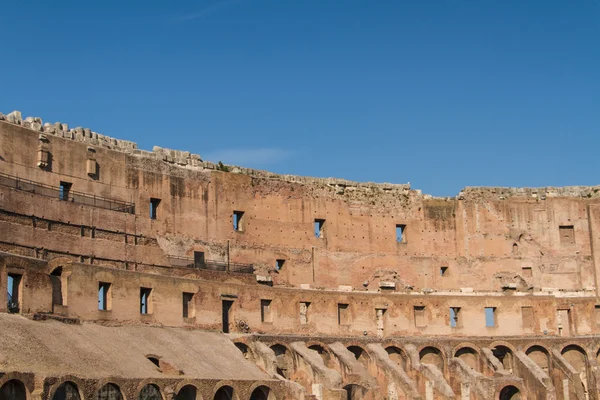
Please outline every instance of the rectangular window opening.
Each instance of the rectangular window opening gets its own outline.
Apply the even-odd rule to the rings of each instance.
[[[444,266],[440,267],[440,276],[444,277],[445,276],[447,275],[448,270],[448,266]]]
[[[233,301],[229,300],[222,300],[222,329],[223,333],[229,333],[230,329],[229,328],[231,313],[231,309],[233,305]]]
[[[461,308],[459,307],[450,307],[450,327],[456,328],[461,326],[460,312]]]
[[[193,318],[194,316],[194,310],[193,301],[194,293],[183,292],[182,297],[182,314],[183,318]]]
[[[140,313],[143,314],[151,314],[152,312],[152,289],[150,288],[146,288],[142,287],[141,289],[140,287]]]
[[[8,296],[7,299],[8,313],[18,313],[20,310],[20,293],[22,278],[22,274],[13,274],[8,274],[7,285]]]
[[[98,289],[98,309],[104,311],[108,311],[112,309],[111,298],[112,298],[111,294],[111,283],[105,282],[99,282]]]
[[[59,192],[59,196],[60,200],[68,201],[69,200],[69,196],[72,185],[72,183],[68,182],[61,181],[60,183]]]
[[[261,299],[261,321],[269,323],[273,322],[272,316],[271,307],[272,300],[265,299]]]
[[[573,225],[561,225],[562,226],[559,226],[560,244],[574,244],[575,242],[574,227]]]
[[[195,268],[203,268],[205,265],[205,253],[201,251],[194,251],[194,264]]]
[[[157,219],[157,210],[159,205],[161,201],[161,199],[155,198],[151,198],[150,201],[150,218],[153,219]]]
[[[283,269],[285,262],[285,260],[283,259],[277,259],[276,262],[276,267],[275,267],[277,271],[279,271]]]
[[[324,229],[325,219],[315,219],[314,222],[314,234],[316,238],[323,238],[324,236]]]
[[[484,308],[485,314],[485,321],[486,327],[496,327],[497,322],[496,319],[496,307],[486,307]]]
[[[532,268],[530,267],[522,267],[522,276],[525,277],[532,277]]]
[[[305,325],[303,324],[308,324],[309,320],[309,316],[308,311],[309,313],[310,302],[300,302],[300,324]]]
[[[338,324],[341,325],[348,325],[350,324],[349,317],[349,313],[348,304],[344,304],[340,303],[338,305]]]
[[[396,227],[396,242],[401,243],[406,243],[406,225],[404,224],[397,224]]]
[[[243,231],[244,225],[243,227],[244,218],[243,220],[244,215],[244,211],[234,211],[233,214],[233,225],[234,231]]]
[[[595,305],[595,317],[596,325],[599,326],[600,326],[600,305]]]
[[[424,327],[427,325],[426,321],[425,306],[414,306],[413,311],[414,311],[414,315],[415,327]]]

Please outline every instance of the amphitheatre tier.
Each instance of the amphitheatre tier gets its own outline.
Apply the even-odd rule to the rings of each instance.
[[[367,399],[599,399],[600,270],[600,187],[526,188],[467,187],[453,198],[432,197],[405,184],[358,183],[340,179],[299,177],[213,163],[187,152],[156,148],[151,152],[137,149],[136,144],[59,123],[49,125],[15,112],[0,116],[0,282],[3,299],[0,303],[0,398],[37,399],[289,399],[350,400]]]

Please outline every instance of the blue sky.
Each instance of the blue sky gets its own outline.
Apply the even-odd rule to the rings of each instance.
[[[15,109],[49,122],[60,121],[118,138],[136,141],[141,149],[151,149],[153,145],[191,151],[207,159],[284,173],[380,182],[411,183],[412,187],[434,195],[454,196],[465,186],[542,186],[589,185],[600,184],[600,0],[472,0],[406,1],[322,0],[124,1],[21,1],[2,4],[0,112],[7,113]]]

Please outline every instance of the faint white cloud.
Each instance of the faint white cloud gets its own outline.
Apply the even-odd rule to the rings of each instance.
[[[223,1],[219,1],[200,10],[180,17],[179,19],[182,21],[189,21],[199,19],[207,16],[214,13],[235,5],[240,3],[244,0],[225,0]]]
[[[250,148],[239,148],[235,149],[227,149],[219,150],[203,155],[203,159],[214,162],[221,161],[226,164],[251,167],[252,166],[265,166],[279,163],[288,159],[292,156],[292,152],[287,150],[274,148],[258,148],[254,149]]]

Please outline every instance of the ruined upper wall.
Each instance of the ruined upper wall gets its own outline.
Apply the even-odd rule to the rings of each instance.
[[[184,151],[163,148],[154,146],[152,151],[138,149],[137,144],[133,142],[114,138],[95,132],[88,128],[76,127],[69,130],[69,125],[61,122],[51,123],[44,123],[40,117],[27,117],[23,119],[20,111],[14,111],[6,115],[0,113],[0,121],[4,121],[36,131],[54,135],[59,137],[130,154],[163,161],[167,163],[185,167],[214,170],[222,170],[226,172],[240,173],[262,178],[277,179],[295,183],[322,184],[336,188],[342,192],[347,188],[354,189],[367,189],[371,187],[379,187],[383,190],[407,191],[411,188],[409,184],[398,184],[382,183],[384,184],[355,182],[343,179],[333,178],[319,178],[281,174],[237,166],[233,166],[207,161],[203,161],[200,155]]]

